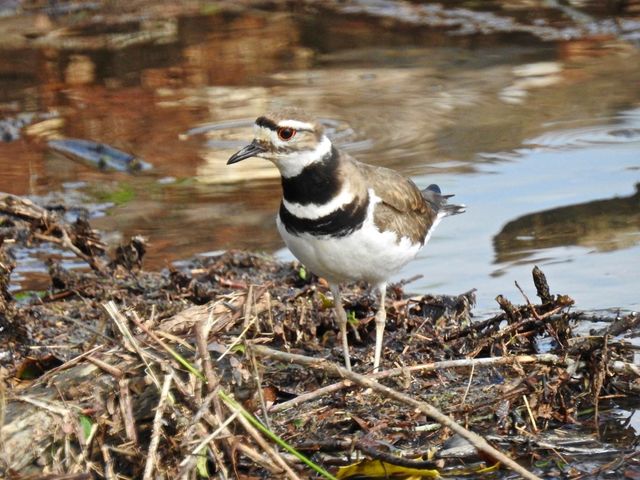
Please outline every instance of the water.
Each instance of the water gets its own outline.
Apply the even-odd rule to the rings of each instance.
[[[246,248],[267,251],[289,259],[273,223],[279,200],[278,172],[269,163],[254,159],[227,168],[227,157],[251,139],[251,121],[265,111],[285,105],[300,106],[322,117],[337,144],[362,161],[392,167],[412,177],[420,187],[435,182],[469,208],[466,214],[443,221],[429,244],[396,279],[424,275],[407,288],[418,293],[459,293],[476,287],[480,312],[496,311],[495,296],[501,293],[518,302],[517,280],[532,298],[530,268],[537,264],[546,272],[553,292],[571,294],[581,309],[640,309],[640,207],[635,186],[640,180],[640,52],[634,42],[633,18],[623,18],[624,32],[605,32],[608,12],[598,12],[597,36],[566,35],[567,41],[547,37],[562,15],[549,9],[541,38],[521,34],[525,29],[486,16],[485,34],[464,35],[418,23],[408,26],[361,16],[268,13],[248,10],[231,15],[195,13],[139,26],[88,28],[43,44],[5,41],[0,49],[0,117],[14,117],[24,110],[43,114],[14,141],[0,144],[0,191],[39,196],[59,193],[71,203],[88,205],[96,214],[91,223],[115,241],[139,233],[150,239],[146,268],[159,268],[192,255],[229,248]],[[104,142],[154,164],[152,173],[104,172],[49,151],[46,141],[65,137]],[[42,263],[33,258],[20,267],[15,288],[43,288]],[[11,40],[5,23],[0,23],[0,35]],[[387,16],[389,2],[378,2]]]

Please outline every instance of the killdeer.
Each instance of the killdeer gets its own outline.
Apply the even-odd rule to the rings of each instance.
[[[436,184],[421,190],[409,179],[390,169],[361,163],[332,145],[321,124],[297,109],[289,109],[258,117],[254,124],[255,137],[251,143],[230,157],[227,164],[232,164],[251,157],[257,157],[272,161],[280,171],[283,195],[276,223],[283,240],[297,259],[311,271],[327,280],[334,298],[334,307],[340,330],[346,369],[351,369],[347,336],[347,315],[342,305],[339,286],[342,282],[364,280],[377,287],[380,295],[380,306],[375,316],[376,328],[376,341],[374,357],[374,372],[379,369],[386,316],[385,301],[387,280],[410,261],[427,242],[437,224],[446,216],[464,212],[464,206],[448,204],[447,199],[452,195],[443,195]]]

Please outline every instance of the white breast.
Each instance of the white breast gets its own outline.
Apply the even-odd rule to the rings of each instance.
[[[421,248],[421,243],[412,243],[407,236],[400,239],[391,231],[381,232],[375,225],[373,219],[373,210],[376,203],[381,200],[369,189],[370,204],[362,227],[348,236],[335,238],[328,236],[316,237],[309,234],[293,235],[286,230],[278,217],[277,222],[278,229],[287,246],[296,258],[314,273],[333,282],[364,280],[374,284],[383,282],[396,273],[408,262],[413,259]]]

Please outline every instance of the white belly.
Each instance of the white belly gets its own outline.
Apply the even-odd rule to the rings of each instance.
[[[298,260],[314,273],[332,282],[338,283],[348,281],[364,280],[374,284],[384,283],[408,262],[413,259],[421,248],[421,244],[412,244],[408,238],[404,237],[399,241],[393,232],[380,232],[375,226],[371,215],[367,215],[363,227],[352,234],[344,237],[314,237],[308,234],[293,235],[287,231],[277,217],[278,229],[287,246]]]

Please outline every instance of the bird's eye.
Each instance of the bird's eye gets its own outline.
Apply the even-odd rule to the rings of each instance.
[[[296,132],[296,130],[292,128],[284,127],[280,127],[282,128],[278,128],[277,133],[279,138],[284,141],[287,141],[291,139],[295,136]]]

